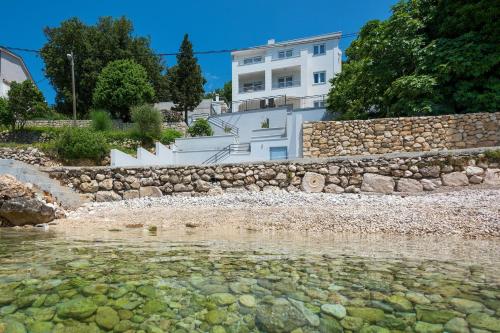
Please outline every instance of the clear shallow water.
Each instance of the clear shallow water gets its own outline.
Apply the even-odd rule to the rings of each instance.
[[[500,241],[430,238],[337,236],[317,235],[306,237],[280,233],[251,233],[226,230],[215,232],[201,231],[160,231],[153,233],[136,229],[119,232],[91,232],[74,230],[70,232],[23,232],[0,229],[0,332],[207,332],[342,332],[385,333],[390,331],[479,333],[500,331]]]

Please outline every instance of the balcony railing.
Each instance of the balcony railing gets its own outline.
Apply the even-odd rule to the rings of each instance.
[[[258,86],[244,87],[240,87],[239,89],[239,93],[249,93],[253,92],[264,91],[265,89],[265,85],[256,85]]]
[[[231,102],[230,112],[236,112],[249,111],[272,108],[277,108],[287,106],[291,106],[294,110],[313,108],[325,108],[327,95],[318,95],[298,97],[283,95],[276,95],[267,97],[235,101]]]
[[[291,81],[274,83],[272,87],[273,91],[275,89],[283,89],[295,87],[300,87],[301,85],[301,81],[299,80],[294,80],[296,81]]]

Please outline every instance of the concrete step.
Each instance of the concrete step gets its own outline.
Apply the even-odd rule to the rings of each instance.
[[[57,180],[52,179],[45,173],[41,171],[36,167],[19,161],[7,159],[0,159],[0,174],[9,174],[15,177],[20,181],[26,183],[30,183],[34,185],[39,189],[51,193],[56,199],[65,209],[74,209],[80,206],[83,202],[80,197],[80,195],[69,188],[61,185]]]

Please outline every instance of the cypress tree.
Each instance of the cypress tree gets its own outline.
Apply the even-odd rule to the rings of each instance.
[[[206,81],[202,74],[201,68],[197,62],[197,59],[194,57],[192,45],[186,33],[180,47],[179,53],[177,55],[177,64],[169,70],[169,77],[172,100],[176,105],[176,109],[183,112],[186,125],[188,122],[188,112],[193,110],[198,106],[202,99],[204,94],[204,89],[203,87]]]

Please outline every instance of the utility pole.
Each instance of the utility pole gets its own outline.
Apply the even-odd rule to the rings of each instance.
[[[74,62],[74,55],[72,50],[70,54],[67,54],[68,59],[71,61],[71,65],[72,85],[72,93],[73,99],[72,97],[73,107],[73,126],[75,127],[77,126],[76,119],[76,101],[75,82]]]

